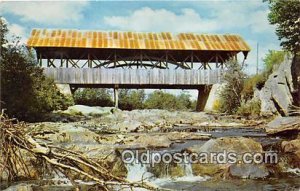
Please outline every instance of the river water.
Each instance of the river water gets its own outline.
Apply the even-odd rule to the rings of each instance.
[[[126,166],[128,172],[127,177],[128,180],[133,181],[146,180],[157,186],[174,190],[209,191],[230,191],[234,190],[249,191],[271,191],[275,190],[292,191],[300,191],[300,173],[296,175],[277,178],[270,178],[263,180],[235,179],[227,180],[220,180],[216,181],[210,177],[206,176],[195,176],[193,172],[191,164],[180,164],[180,168],[183,169],[184,175],[179,177],[173,177],[169,175],[172,166],[166,165],[160,173],[163,173],[158,177],[153,174],[153,167],[136,162],[138,163],[128,164]],[[202,133],[207,133],[211,134],[213,138],[232,136],[237,136],[250,137],[261,143],[263,147],[270,151],[276,148],[271,147],[282,140],[280,137],[268,137],[263,130],[250,128],[216,128]],[[44,190],[51,191],[74,190],[74,187],[66,180],[62,177],[57,177],[58,180],[45,180],[21,182],[16,182],[12,184],[0,183],[0,191],[12,185],[18,185],[22,184],[27,185],[32,185],[33,190]],[[175,143],[169,148],[155,150],[162,152],[166,151],[171,152],[181,151],[195,145],[199,146],[203,145],[206,141],[200,140],[188,140],[180,143]],[[190,127],[181,127],[181,131],[194,131],[201,132]],[[88,184],[84,184],[79,182],[82,190],[88,190],[91,186]],[[59,182],[59,185],[52,185],[55,183]],[[10,187],[12,191],[14,187]]]
[[[148,179],[148,181],[157,185],[163,188],[166,188],[174,190],[209,191],[230,191],[234,190],[249,191],[271,191],[275,190],[292,191],[300,191],[300,171],[288,177],[270,178],[263,180],[238,179],[224,180],[214,180],[209,177],[194,176],[191,164],[181,164],[183,170],[184,168],[185,176],[172,178],[165,172],[164,176],[159,178],[154,178],[154,176],[151,172],[151,168],[152,167],[136,163],[132,165],[127,165],[128,175],[127,179],[135,181],[141,180],[141,177]],[[212,138],[238,136],[251,138],[261,143],[264,148],[268,150],[274,150],[276,149],[275,145],[281,141],[282,137],[268,137],[263,129],[243,128],[216,128],[202,133],[208,133],[212,135]],[[181,151],[194,145],[201,146],[207,141],[202,140],[188,140],[182,143],[175,143],[169,148],[159,150],[163,152],[166,151],[172,152]],[[181,131],[190,131],[201,132],[190,127],[181,127]]]

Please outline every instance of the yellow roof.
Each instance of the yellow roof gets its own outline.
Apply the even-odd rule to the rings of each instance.
[[[63,30],[59,29],[55,30],[43,29],[33,29],[27,43],[28,47],[55,47],[88,48],[101,48],[124,49],[137,49],[160,50],[202,50],[225,51],[250,51],[250,48],[244,40],[238,35],[225,34],[225,35],[198,34],[190,33],[181,33],[174,35],[168,32],[154,33],[128,32],[113,32],[93,31],[71,30]]]

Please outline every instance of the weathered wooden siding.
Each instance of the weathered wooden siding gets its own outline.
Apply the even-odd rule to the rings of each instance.
[[[115,69],[93,68],[44,68],[44,73],[49,77],[54,79],[56,83],[67,84],[117,84],[156,85],[205,85],[205,84],[209,85],[219,83],[222,81],[223,69],[207,70],[203,70],[163,69],[123,69],[119,68]]]

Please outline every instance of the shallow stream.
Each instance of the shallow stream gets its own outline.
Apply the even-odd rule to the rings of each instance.
[[[191,164],[183,164],[179,166],[183,170],[184,175],[180,177],[172,177],[168,174],[173,167],[167,165],[162,167],[159,176],[157,176],[157,170],[154,174],[155,169],[149,165],[143,165],[140,163],[131,164],[127,164],[126,167],[128,172],[127,179],[133,181],[138,181],[142,179],[146,179],[155,184],[161,187],[175,190],[214,191],[230,191],[234,190],[249,191],[261,190],[264,191],[278,190],[291,191],[300,191],[300,176],[293,176],[281,178],[269,178],[265,180],[260,180],[238,179],[214,181],[209,177],[194,176]],[[279,137],[268,137],[263,129],[243,128],[216,128],[203,131],[197,128],[186,126],[188,127],[177,127],[177,131],[200,132],[211,134],[213,139],[221,137],[236,136],[249,137],[261,143],[265,150],[276,150],[276,144],[280,142],[283,139]],[[12,183],[14,185],[21,184],[32,185],[33,190],[45,190],[50,191],[59,190],[74,190],[74,188],[69,181],[63,179],[63,176],[59,185],[53,185],[51,180],[19,182]],[[204,140],[188,140],[180,142],[175,142],[168,148],[152,150],[159,152],[179,152],[193,146],[202,146],[206,141]],[[6,183],[0,183],[0,190],[7,188],[9,185]],[[82,190],[87,190],[91,186],[82,184],[81,185]]]

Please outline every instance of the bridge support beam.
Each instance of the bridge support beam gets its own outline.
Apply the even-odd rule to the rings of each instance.
[[[114,100],[115,108],[118,108],[118,100],[119,102],[118,97],[118,87],[117,84],[114,88]]]
[[[201,88],[198,89],[198,97],[197,102],[196,111],[204,111],[205,106],[207,102],[210,92],[211,88],[211,85],[207,86],[205,86]]]

